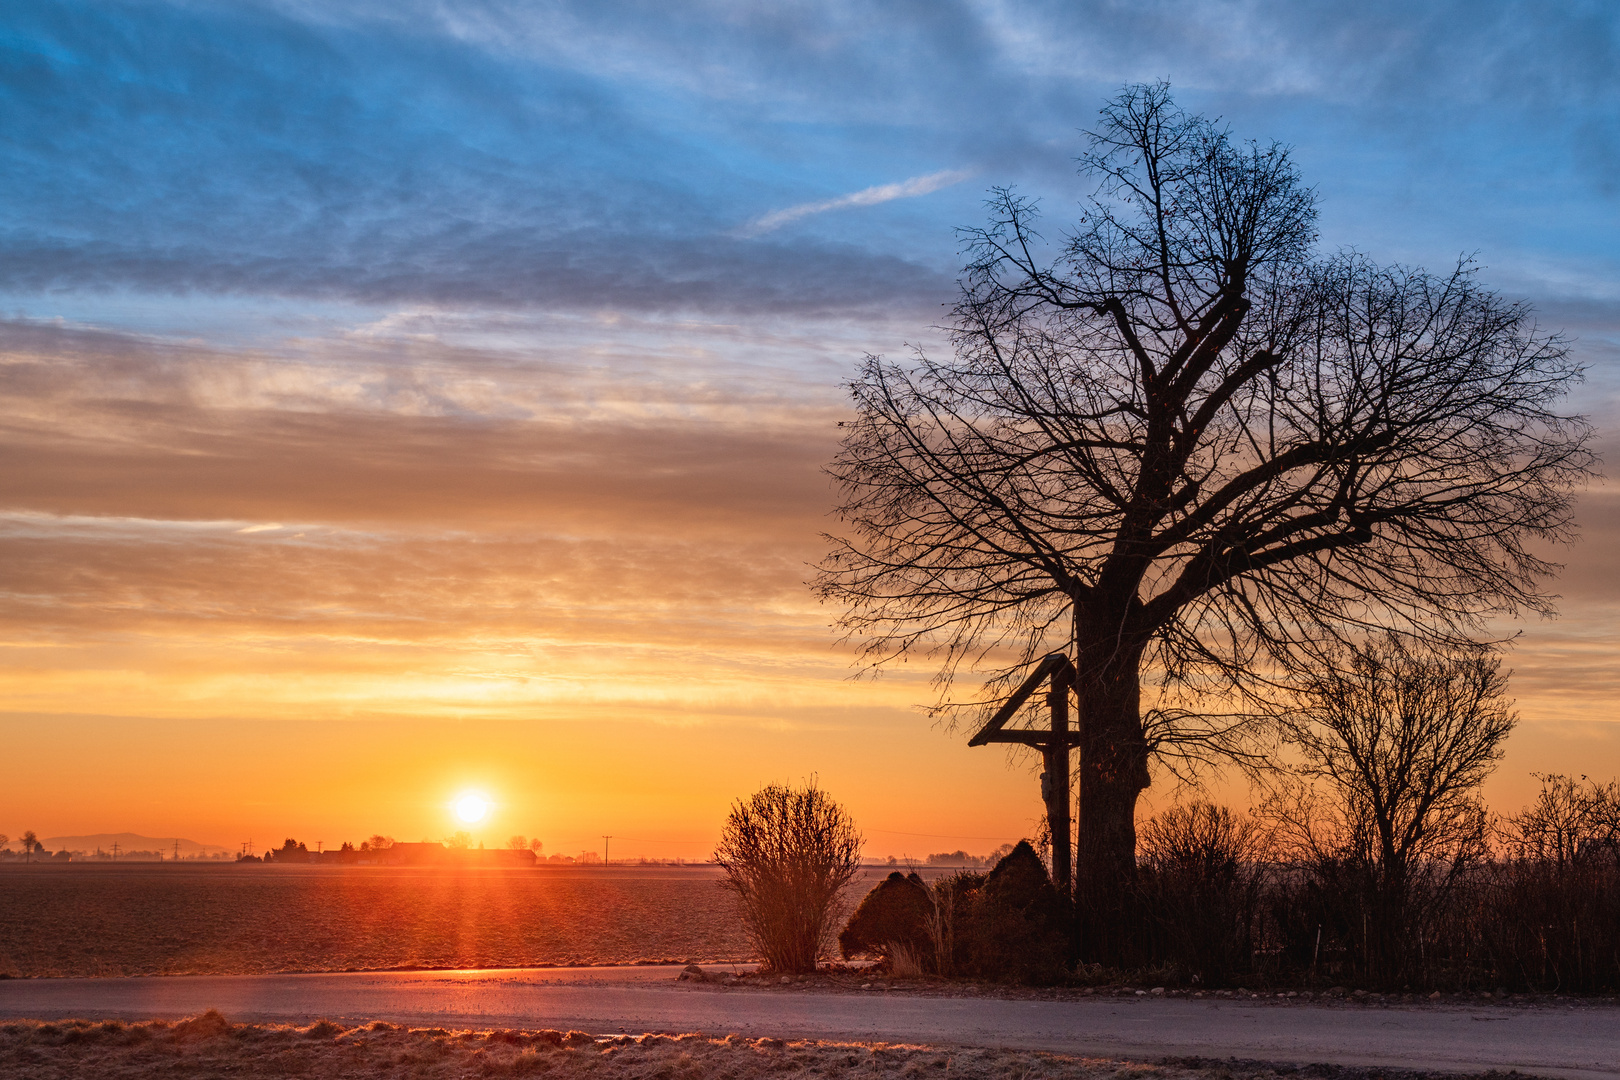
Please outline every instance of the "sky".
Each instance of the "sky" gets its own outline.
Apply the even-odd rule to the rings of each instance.
[[[847,380],[863,355],[939,349],[961,259],[956,229],[981,223],[988,187],[1015,184],[1059,230],[1091,189],[1074,168],[1096,109],[1124,83],[1167,78],[1184,107],[1226,120],[1239,137],[1284,141],[1320,199],[1322,246],[1442,270],[1471,255],[1491,288],[1530,301],[1589,368],[1576,400],[1612,462],[1620,421],[1620,12],[1607,2],[835,2],[798,3],[38,2],[0,14],[0,735],[8,764],[0,829],[49,835],[127,831],[223,844],[441,838],[457,828],[450,801],[475,789],[495,804],[475,838],[540,837],[548,853],[662,857],[706,857],[732,800],[766,783],[816,780],[851,810],[874,855],[986,850],[1032,832],[1041,814],[1033,763],[940,728],[915,707],[931,700],[926,663],[864,681],[805,584],[836,525],[823,465],[835,452]],[[1603,478],[1580,498],[1581,541],[1561,552],[1560,619],[1504,627],[1521,725],[1485,795],[1501,811],[1524,804],[1539,772],[1620,774],[1620,501]],[[1161,781],[1148,791],[1149,810],[1189,796]],[[1243,785],[1228,779],[1211,792],[1242,803]]]

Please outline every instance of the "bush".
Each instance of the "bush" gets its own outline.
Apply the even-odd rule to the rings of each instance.
[[[934,912],[934,901],[930,890],[917,874],[903,875],[897,871],[892,873],[863,899],[838,938],[841,954],[846,960],[858,954],[877,955],[901,967],[921,961],[931,968],[934,950],[930,927]]]
[[[930,966],[942,975],[965,975],[992,980],[1029,983],[1051,983],[1065,974],[1069,949],[1059,898],[1038,855],[1027,841],[1022,841],[986,875],[965,871],[935,882],[929,929],[931,944]]]
[[[743,920],[767,971],[793,973],[813,971],[824,950],[844,892],[858,871],[862,840],[847,812],[812,783],[802,789],[772,784],[733,806],[714,857],[727,875],[721,885],[737,894]]]
[[[1262,876],[1256,860],[1259,853],[1259,831],[1252,821],[1204,801],[1172,808],[1144,823],[1140,840],[1141,862],[1137,884],[1141,930],[1137,944],[1138,962],[1151,967],[1182,968],[1196,983],[1221,984],[1249,967],[1253,951]]]
[[[974,909],[978,903],[986,875],[974,871],[964,870],[935,881],[931,889],[932,908],[928,922],[932,968],[936,973],[947,977],[969,970]]]

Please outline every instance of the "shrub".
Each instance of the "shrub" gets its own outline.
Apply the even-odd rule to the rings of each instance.
[[[1499,835],[1508,856],[1492,867],[1475,922],[1497,980],[1513,987],[1558,991],[1611,990],[1620,984],[1620,784],[1537,774],[1543,785],[1533,806],[1503,822]]]
[[[932,909],[928,924],[933,970],[942,976],[951,976],[968,968],[967,945],[973,914],[986,876],[977,872],[964,870],[935,881],[931,889]],[[957,931],[958,925],[964,929],[960,939]]]
[[[840,953],[847,959],[862,953],[880,956],[894,963],[931,958],[934,951],[929,925],[934,912],[934,901],[930,891],[917,874],[903,875],[897,871],[892,873],[863,899],[839,936]]]
[[[957,972],[1000,981],[1047,983],[1062,978],[1067,966],[1068,944],[1057,894],[1038,855],[1027,841],[1021,841],[987,876],[962,873],[936,887],[936,918],[940,924],[949,921],[951,967]]]
[[[801,789],[772,784],[733,806],[714,857],[726,874],[722,886],[737,894],[743,920],[768,971],[795,973],[812,971],[825,948],[842,895],[858,871],[862,840],[847,812],[812,783]]]
[[[1195,982],[1222,983],[1249,967],[1253,950],[1262,875],[1257,864],[1259,832],[1253,821],[1206,802],[1195,802],[1190,805],[1174,807],[1144,823],[1140,839],[1141,864],[1137,884],[1140,906],[1139,961],[1151,966],[1173,966],[1185,969]]]

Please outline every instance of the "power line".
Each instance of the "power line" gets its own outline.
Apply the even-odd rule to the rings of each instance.
[[[1007,836],[971,836],[963,834],[933,834],[881,829],[869,829],[865,831],[890,835],[897,835],[914,836],[939,839],[993,840],[1005,842]]]

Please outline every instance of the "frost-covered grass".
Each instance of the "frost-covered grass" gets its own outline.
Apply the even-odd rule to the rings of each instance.
[[[130,1080],[303,1077],[312,1080],[383,1080],[521,1076],[623,1080],[785,1080],[846,1076],[858,1080],[1236,1080],[1318,1077],[1328,1080],[1410,1080],[1437,1075],[1397,1070],[1330,1067],[1296,1069],[1255,1063],[1164,1062],[1139,1063],[1010,1050],[651,1034],[597,1038],[585,1032],[411,1029],[380,1022],[355,1027],[323,1020],[307,1026],[233,1023],[212,1011],[181,1022],[14,1022],[0,1026],[0,1075],[12,1080],[63,1080],[104,1076]]]

